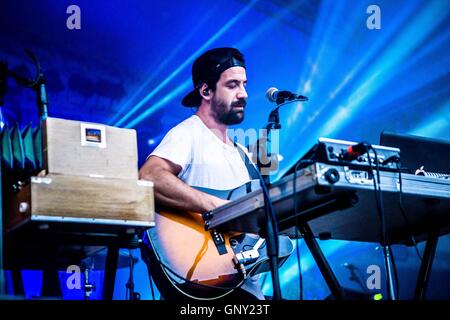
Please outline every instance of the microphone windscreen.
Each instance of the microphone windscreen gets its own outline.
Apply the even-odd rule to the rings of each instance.
[[[276,92],[280,90],[276,89],[278,88],[273,87],[269,88],[266,92],[266,96],[268,100],[272,102],[276,102],[276,100],[273,95]]]

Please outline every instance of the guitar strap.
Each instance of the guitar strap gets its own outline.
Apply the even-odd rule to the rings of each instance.
[[[259,182],[259,175],[257,169],[253,163],[251,161],[244,150],[235,142],[234,141],[234,146],[237,148],[240,155],[244,163],[249,174],[251,180],[258,180]],[[253,190],[251,181],[246,184],[247,191],[246,189],[247,194]]]
[[[259,175],[256,168],[247,155],[243,149],[235,142],[234,141],[234,146],[237,148],[240,155],[242,159],[243,160],[248,172],[251,179],[259,179]]]

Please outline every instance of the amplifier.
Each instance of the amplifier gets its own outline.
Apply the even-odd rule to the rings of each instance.
[[[343,165],[369,168],[369,156],[373,167],[376,165],[375,154],[371,149],[365,153],[358,154],[358,152],[349,155],[349,147],[355,147],[359,145],[358,143],[348,141],[325,138],[319,138],[318,143],[311,148],[300,160],[305,162],[304,167],[312,162],[318,162],[336,165]],[[397,163],[400,159],[400,149],[396,148],[376,145],[371,145],[376,151],[380,170],[397,171]]]

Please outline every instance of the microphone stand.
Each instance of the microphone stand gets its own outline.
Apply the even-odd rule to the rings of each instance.
[[[266,146],[265,150],[266,152],[265,157],[270,159],[271,151],[267,147],[270,141],[269,135],[272,130],[277,130],[281,129],[280,119],[279,112],[279,108],[284,105],[289,103],[306,101],[310,100],[306,97],[293,94],[287,91],[283,91],[282,94],[277,95],[276,102],[277,106],[270,112],[269,116],[268,121],[265,128],[266,130],[266,135],[265,140]],[[260,160],[259,153],[260,155],[259,148],[258,144],[257,152],[258,166],[261,167],[263,165]],[[268,184],[270,184],[269,175],[264,175],[264,181]],[[270,167],[270,161],[269,164]]]
[[[10,76],[12,76],[16,81],[18,85],[25,87],[31,88],[36,94],[36,100],[38,108],[39,116],[41,122],[47,119],[48,115],[48,100],[46,88],[46,81],[44,76],[39,62],[35,54],[28,49],[23,49],[26,53],[32,60],[36,68],[37,72],[37,76],[33,79],[27,79],[21,76],[14,72],[9,71]]]
[[[39,70],[38,79],[36,85],[32,88],[35,90],[36,94],[37,102],[39,113],[39,115],[41,122],[47,119],[48,115],[48,101],[45,83],[46,83],[45,77],[43,76],[42,71],[43,70]]]
[[[272,277],[273,295],[273,300],[277,301],[282,299],[281,289],[279,280],[278,259],[278,229],[276,223],[276,217],[272,207],[269,193],[265,185],[270,185],[270,174],[268,174],[260,177],[262,178],[261,184],[263,188],[264,199],[267,222],[266,225],[266,233],[265,237],[267,241],[267,254],[269,258],[269,263]],[[272,110],[269,116],[268,122],[265,127],[266,131],[266,135],[264,141],[265,145],[264,150],[266,159],[270,159],[270,150],[267,149],[270,141],[270,131],[276,129],[276,130],[280,129],[278,106],[273,110]],[[263,165],[260,160],[260,148],[258,143],[257,153],[258,167]],[[269,165],[270,167],[270,160]]]
[[[270,184],[269,173],[263,177],[261,183],[263,190],[266,215],[267,220],[266,227],[267,251],[272,276],[273,294],[274,292],[273,300],[282,300],[281,289],[279,280],[278,265],[278,230],[275,213],[272,206],[269,193],[266,186]],[[297,101],[305,101],[309,98],[303,97],[297,97],[291,94],[287,96],[279,96],[276,101],[277,105],[269,114],[268,123],[266,124],[265,155],[266,159],[269,158],[271,152],[267,147],[270,141],[269,137],[272,130],[277,130],[281,129],[279,113],[279,108],[286,103]],[[261,164],[259,156],[259,147],[258,145],[257,152],[258,165]]]
[[[269,114],[268,122],[265,127],[264,137],[258,140],[265,144],[261,150],[260,142],[258,142],[257,147],[257,163],[259,168],[270,167],[271,165],[271,148],[269,148],[270,142],[270,134],[271,130],[277,130],[281,128],[279,117],[278,107],[271,111],[270,116]],[[270,173],[266,173],[268,174],[262,175],[264,181],[268,186],[270,183]],[[264,151],[264,157],[267,163],[263,163],[260,153]]]

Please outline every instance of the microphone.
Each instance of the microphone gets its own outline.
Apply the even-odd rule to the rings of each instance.
[[[296,94],[289,91],[281,91],[274,87],[270,87],[266,92],[266,95],[267,99],[271,102],[275,102],[278,104],[284,103],[286,100],[289,101],[294,101],[296,100],[301,101],[305,101],[310,100],[305,96]]]

